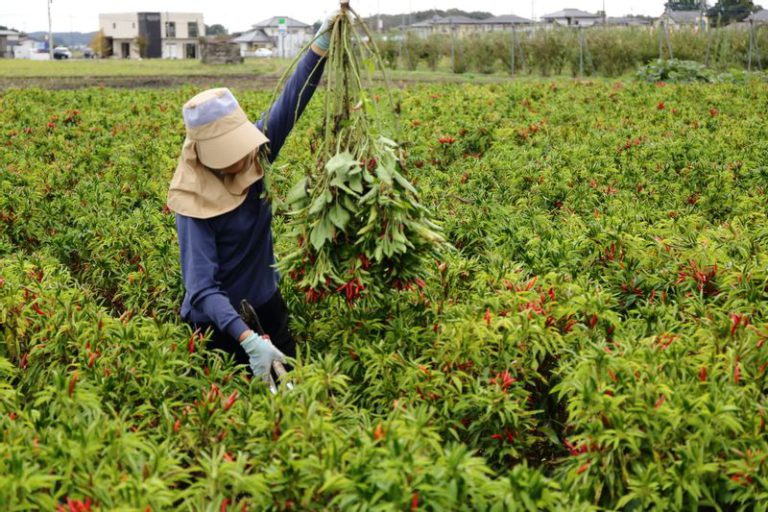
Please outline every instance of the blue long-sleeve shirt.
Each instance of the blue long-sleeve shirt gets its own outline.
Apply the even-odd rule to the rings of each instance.
[[[245,201],[234,210],[208,219],[198,219],[176,213],[176,223],[180,252],[181,269],[186,290],[181,309],[181,316],[185,321],[195,323],[214,323],[218,329],[237,339],[248,327],[235,310],[241,300],[246,299],[255,307],[262,305],[277,292],[278,275],[273,266],[275,262],[271,229],[272,212],[269,202],[263,197],[264,181],[260,179],[249,188]],[[325,61],[311,49],[302,59],[277,100],[255,125],[270,139],[268,159],[271,163],[276,159],[288,135],[314,93],[323,71]]]

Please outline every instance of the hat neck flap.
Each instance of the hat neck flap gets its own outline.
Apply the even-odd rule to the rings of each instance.
[[[194,218],[207,219],[232,211],[245,201],[249,187],[263,177],[263,170],[258,161],[258,149],[247,156],[246,169],[236,174],[218,174],[202,165],[197,156],[196,143],[188,138],[184,143],[177,167],[170,184],[167,203],[168,207],[177,213]]]

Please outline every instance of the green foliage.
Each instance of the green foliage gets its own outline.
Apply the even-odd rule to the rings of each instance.
[[[742,21],[752,13],[758,9],[752,0],[719,0],[706,12],[713,26],[723,26]]]
[[[768,226],[765,206],[768,169],[764,115],[765,82],[745,78],[740,82],[672,84],[591,80],[519,81],[482,86],[439,84],[392,91],[403,129],[402,168],[457,250],[428,265],[423,289],[391,290],[372,308],[350,307],[340,301],[310,304],[283,274],[282,289],[292,313],[291,326],[300,344],[292,391],[272,396],[262,383],[248,380],[231,360],[204,352],[205,340],[190,332],[177,316],[182,292],[173,218],[162,206],[184,133],[178,111],[196,89],[140,90],[87,89],[76,91],[6,90],[0,96],[0,276],[0,503],[7,508],[54,510],[68,500],[92,501],[94,509],[176,509],[321,510],[378,509],[491,510],[693,509],[766,510],[768,439],[765,426],[768,385]],[[284,204],[311,157],[326,96],[322,92],[312,101],[270,174],[270,195]],[[295,249],[283,212],[276,210],[274,233],[278,260]],[[261,112],[270,99],[267,93],[249,90],[236,94],[247,112]],[[331,168],[348,179],[359,163],[341,157]]]
[[[650,63],[639,70],[636,75],[639,80],[649,83],[654,83],[663,81],[673,83],[708,82],[714,82],[714,74],[702,64],[694,61],[689,61],[674,59],[658,60],[654,63]]]

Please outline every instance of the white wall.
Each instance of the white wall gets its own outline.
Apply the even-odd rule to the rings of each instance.
[[[137,13],[118,13],[114,14],[99,14],[99,26],[106,37],[112,37],[118,39],[131,39],[138,36],[138,17]]]

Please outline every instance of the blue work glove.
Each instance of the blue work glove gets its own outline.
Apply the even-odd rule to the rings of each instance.
[[[328,51],[330,44],[331,33],[333,24],[340,12],[339,10],[335,10],[326,17],[315,36],[314,44],[323,51]]]
[[[272,366],[272,361],[277,360],[283,362],[285,358],[284,354],[275,347],[268,338],[261,336],[253,331],[241,344],[241,345],[249,357],[249,363],[254,376],[267,380]]]

